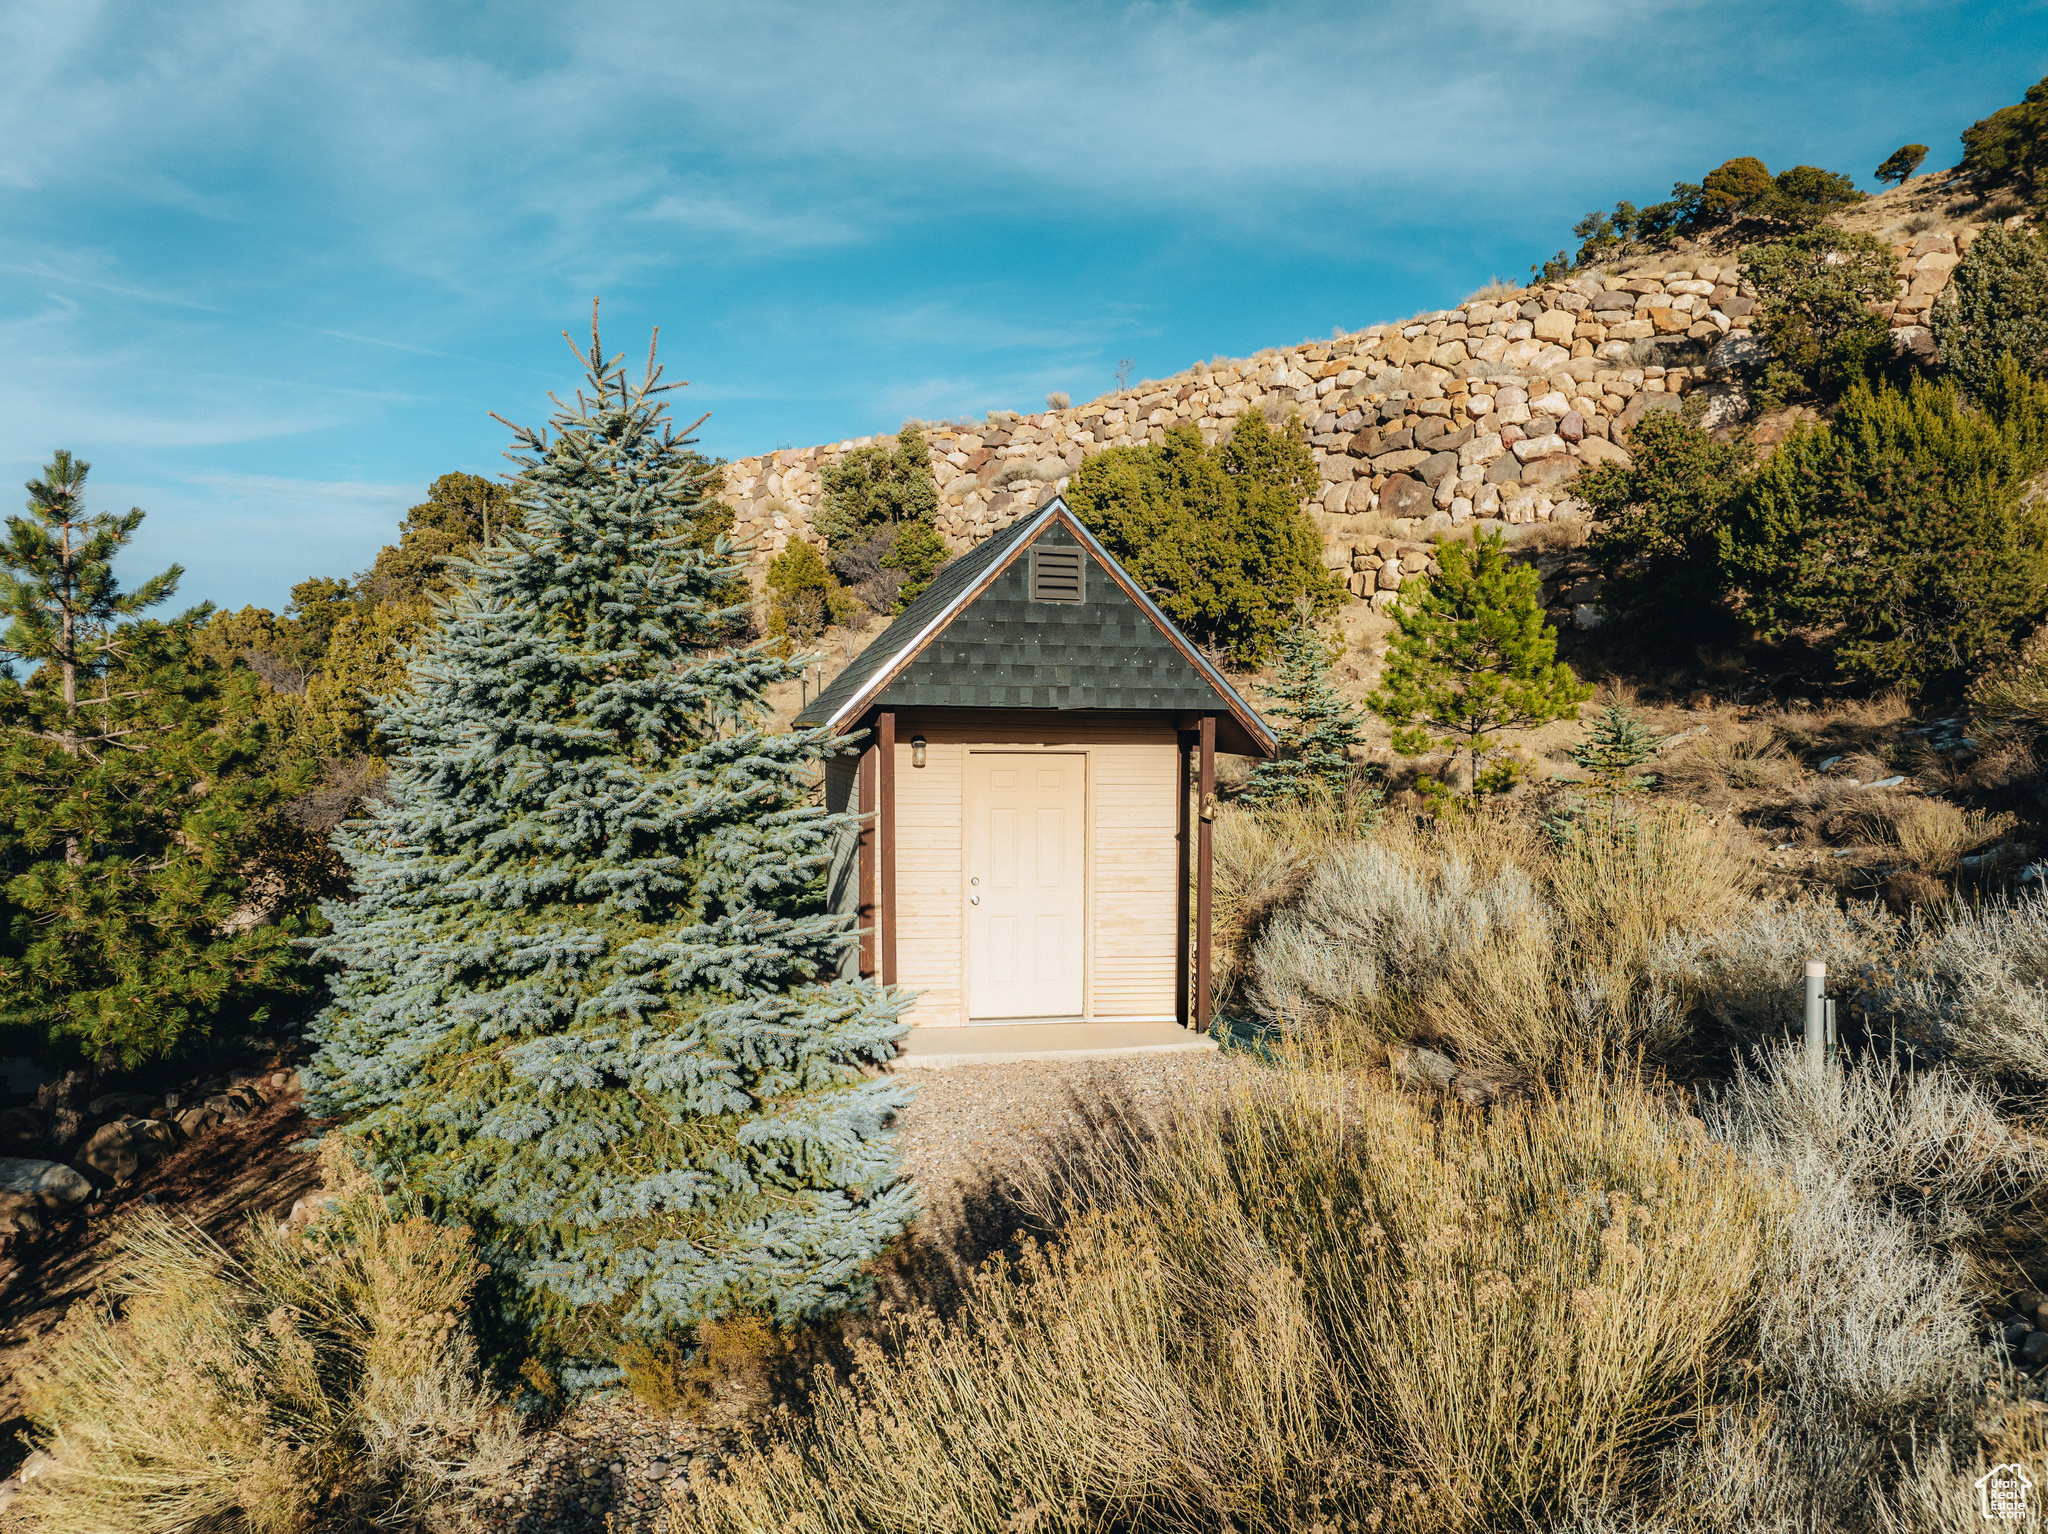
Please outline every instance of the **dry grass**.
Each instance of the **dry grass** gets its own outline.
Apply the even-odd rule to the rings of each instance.
[[[1759,713],[1754,722],[1771,731],[1774,737],[1798,751],[1840,751],[1887,736],[1911,722],[1913,704],[1906,694],[1893,690],[1866,697],[1832,700],[1823,707],[1795,707]]]
[[[1681,792],[1699,793],[1717,790],[1787,790],[1805,775],[1770,725],[1752,723],[1722,730],[1675,750],[1660,769],[1666,785]]]
[[[1854,817],[1871,840],[1893,844],[1914,868],[1931,876],[1953,875],[1964,857],[2007,836],[2017,823],[2016,816],[1961,808],[1945,801],[1915,795],[1873,794]]]
[[[674,1534],[774,1529],[799,1534],[1097,1529],[1452,1530],[1539,1527],[1580,1507],[1657,1491],[1659,1450],[1709,1412],[1731,1376],[1722,1368],[1753,1312],[1776,1200],[1766,1186],[1634,1087],[1591,1084],[1523,1112],[1445,1119],[1371,1082],[1285,1070],[1260,1075],[1187,1116],[1155,1144],[1102,1154],[1090,1171],[1088,1201],[1044,1186],[1042,1212],[1066,1224],[1066,1240],[982,1273],[954,1325],[913,1317],[867,1348],[849,1382],[822,1382],[811,1412],[671,1515]]]
[[[299,1237],[252,1230],[244,1256],[234,1257],[191,1226],[147,1210],[118,1236],[124,1261],[104,1295],[75,1310],[28,1373],[29,1409],[54,1466],[27,1485],[18,1507],[50,1534],[178,1534],[216,1528],[280,1534],[314,1527],[416,1528],[471,1480],[504,1462],[516,1435],[479,1380],[463,1312],[481,1270],[468,1232],[392,1217],[377,1190],[330,1149],[325,1164],[343,1205]]]
[[[1881,1016],[1971,1069],[2039,1091],[2048,1087],[2048,900],[2036,892],[2009,900],[1950,906],[1941,919],[1923,928],[1912,970],[1874,1002]]]
[[[1301,892],[1313,867],[1335,847],[1357,840],[1377,818],[1378,801],[1359,784],[1341,793],[1314,793],[1257,811],[1236,805],[1219,806],[1214,822],[1213,921],[1219,975],[1234,975],[1274,912]]]
[[[1460,303],[1459,308],[1477,302],[1494,302],[1523,291],[1522,286],[1493,277],[1487,284],[1467,295]]]
[[[800,1334],[776,1327],[762,1315],[740,1313],[698,1325],[687,1341],[674,1336],[628,1342],[617,1354],[626,1390],[647,1410],[663,1418],[684,1418],[719,1427],[735,1426],[755,1416],[772,1399],[778,1379],[801,1368],[795,1362]]]
[[[1707,1013],[1742,1044],[1769,1042],[1793,1036],[1801,1026],[1803,963],[1810,958],[1826,962],[1833,991],[1855,1001],[1892,984],[1900,925],[1879,906],[1864,904],[1842,908],[1826,900],[1773,900],[1754,901],[1716,924],[1674,928],[1652,950],[1648,965],[1655,984],[1665,988],[1681,1011]]]
[[[1575,1062],[1665,1044],[1678,1020],[1649,979],[1651,954],[1671,931],[1721,922],[1745,900],[1748,872],[1720,835],[1684,806],[1649,804],[1591,817],[1558,845],[1504,815],[1477,815],[1440,823],[1425,832],[1393,820],[1365,842],[1333,851],[1269,921],[1249,951],[1244,996],[1254,1008],[1329,1061],[1372,1060],[1382,1041],[1422,1034],[1446,1043],[1466,1065],[1510,1077],[1555,1077]]]
[[[1982,732],[2033,740],[2048,732],[2048,626],[2031,635],[2011,662],[1987,673],[1972,685],[1969,694],[1969,708],[1973,727]]]

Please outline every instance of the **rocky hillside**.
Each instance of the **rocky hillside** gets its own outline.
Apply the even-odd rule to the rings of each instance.
[[[1758,354],[1749,326],[1756,300],[1735,254],[1682,243],[1666,253],[1528,288],[1484,291],[1453,307],[1232,361],[1220,360],[1066,409],[926,426],[942,498],[936,526],[957,549],[969,547],[1043,500],[1096,451],[1158,439],[1170,426],[1193,423],[1212,442],[1244,411],[1258,409],[1277,422],[1296,411],[1310,424],[1323,487],[1317,514],[1330,566],[1344,571],[1358,596],[1387,602],[1398,587],[1402,542],[1483,518],[1518,525],[1574,515],[1569,483],[1582,465],[1625,456],[1626,429],[1647,410],[1673,408],[1686,393],[1705,392],[1709,423],[1734,423],[1749,407],[1730,370]],[[1956,215],[1970,204],[1952,175],[1930,175],[1857,207],[1852,223],[1892,237],[1900,289],[1890,313],[1899,346],[1932,355],[1926,315],[1980,226]],[[763,564],[793,538],[810,538],[824,469],[871,437],[741,459],[727,466],[724,496],[736,508],[736,531]]]

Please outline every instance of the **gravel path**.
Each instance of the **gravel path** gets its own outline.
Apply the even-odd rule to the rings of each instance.
[[[966,1263],[1007,1237],[1011,1211],[998,1190],[1004,1174],[1034,1153],[1101,1132],[1101,1125],[1155,1125],[1207,1088],[1248,1067],[1244,1057],[1192,1052],[1087,1060],[1021,1062],[904,1071],[918,1093],[898,1124],[905,1171],[915,1182],[928,1217],[921,1223],[924,1249],[884,1277],[883,1290],[901,1300],[921,1297],[908,1272],[938,1259]],[[582,1405],[537,1439],[513,1473],[468,1506],[466,1527],[538,1534],[665,1534],[664,1498],[720,1464],[721,1434],[690,1425],[660,1421],[626,1398]],[[978,1210],[994,1222],[978,1232]]]

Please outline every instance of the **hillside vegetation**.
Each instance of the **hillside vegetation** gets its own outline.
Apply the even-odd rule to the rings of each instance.
[[[1926,146],[1903,145],[1868,198],[1842,172],[1732,157],[1658,202],[1587,215],[1577,249],[1450,308],[1067,404],[717,465],[669,424],[658,363],[635,375],[591,333],[585,389],[543,429],[514,428],[515,475],[442,477],[367,572],[301,583],[288,610],[151,617],[177,572],[123,590],[111,562],[140,519],[87,512],[79,463],[59,455],[0,554],[20,676],[0,685],[7,755],[6,1020],[51,1079],[9,1105],[11,1256],[43,1261],[229,1112],[171,1102],[256,1038],[305,1065],[327,1190],[225,1245],[161,1206],[117,1227],[105,1280],[23,1369],[36,1455],[0,1505],[51,1534],[568,1527],[885,1534],[1051,1531],[1944,1531],[1977,1526],[1975,1483],[2048,1450],[2048,763],[2048,255],[2040,220],[2044,86],[1967,130],[1960,170],[1916,178]],[[1281,759],[1226,765],[1215,815],[1218,1062],[1155,1120],[1076,1102],[1068,1138],[954,1188],[905,1181],[899,1141],[919,1108],[889,1067],[909,998],[838,970],[856,935],[822,903],[832,840],[852,827],[814,792],[823,733],[787,724],[824,647],[856,650],[955,554],[1056,491],[1273,713]],[[613,1436],[635,1428],[711,1449],[633,1489]],[[1840,1044],[1817,1058],[1803,1046],[1802,970],[1825,962]],[[525,1505],[550,1443],[593,1455],[573,1497]]]

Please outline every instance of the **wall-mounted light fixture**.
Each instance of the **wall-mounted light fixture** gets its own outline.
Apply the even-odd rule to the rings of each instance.
[[[910,744],[912,752],[911,761],[913,767],[920,769],[926,767],[927,757],[927,742],[924,736],[919,735],[912,737]]]

